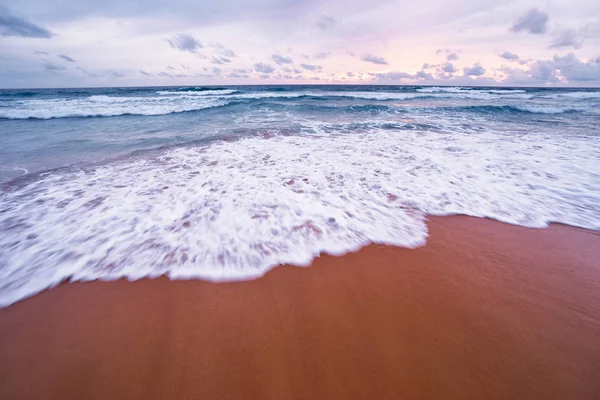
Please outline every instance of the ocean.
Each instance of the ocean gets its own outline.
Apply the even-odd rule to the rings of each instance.
[[[354,251],[372,242],[413,248],[427,243],[427,216],[463,214],[539,229],[553,222],[600,231],[600,89],[496,88],[397,86],[228,86],[224,87],[169,87],[0,90],[0,308],[67,280],[79,281],[168,276],[173,279],[197,278],[215,281],[253,279],[280,264],[306,266],[321,253],[337,255]]]

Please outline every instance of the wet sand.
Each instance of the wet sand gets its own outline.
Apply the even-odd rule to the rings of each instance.
[[[425,247],[414,250],[374,245],[342,257],[322,256],[309,268],[279,267],[256,281],[216,284],[198,281],[171,282],[166,279],[65,284],[0,311],[0,399],[446,399],[600,399],[600,238],[599,233],[558,225],[542,230],[521,228],[487,220],[464,217],[430,218],[430,237]]]

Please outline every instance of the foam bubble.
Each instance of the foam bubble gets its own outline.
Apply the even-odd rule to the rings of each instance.
[[[165,274],[173,278],[199,278],[217,281],[256,278],[278,264],[308,265],[319,253],[343,254],[372,242],[411,247],[422,245],[427,238],[425,215],[468,214],[531,227],[544,227],[551,221],[600,230],[600,173],[597,162],[600,157],[599,137],[565,137],[532,133],[525,136],[492,133],[464,135],[414,131],[393,132],[375,129],[359,134],[326,133],[314,122],[315,135],[254,137],[232,142],[218,142],[202,147],[170,149],[157,158],[131,160],[74,172],[50,173],[24,185],[4,191],[0,197],[0,306],[5,306],[67,279],[80,280],[153,277]]]

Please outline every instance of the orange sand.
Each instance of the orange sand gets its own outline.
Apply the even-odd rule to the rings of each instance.
[[[0,399],[439,399],[600,399],[600,236],[593,232],[558,225],[539,231],[469,217],[430,218],[430,239],[425,247],[413,250],[374,245],[343,257],[323,256],[309,268],[279,267],[256,281],[216,284],[198,281],[171,282],[166,279],[65,284],[0,311]]]

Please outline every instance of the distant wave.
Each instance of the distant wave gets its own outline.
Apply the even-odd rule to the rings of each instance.
[[[227,95],[239,92],[236,90],[229,89],[199,90],[191,89],[189,90],[165,91],[157,91],[156,93],[160,95],[188,95],[201,96],[222,95]]]
[[[0,109],[0,119],[43,119],[89,117],[107,117],[129,115],[151,116],[194,111],[225,106],[230,103],[225,99],[200,97],[183,99],[176,101],[167,98],[153,97],[124,97],[96,95],[81,99],[70,99],[34,100],[23,102],[20,106]]]
[[[470,106],[454,107],[454,108],[478,112],[499,113],[515,112],[519,113],[548,114],[558,114],[583,111],[577,108],[567,107],[563,108],[543,105],[482,105],[480,106]]]

